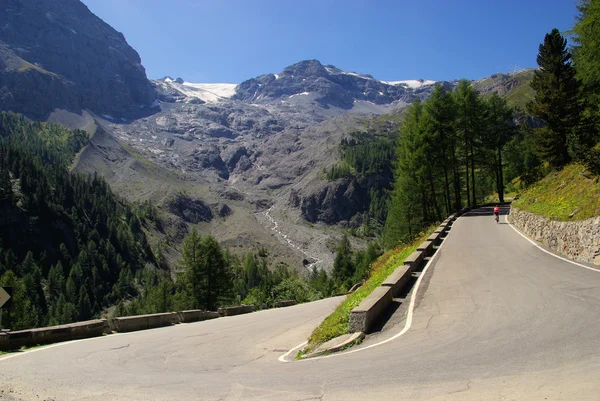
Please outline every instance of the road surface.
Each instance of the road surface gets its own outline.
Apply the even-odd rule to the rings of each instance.
[[[496,224],[489,209],[483,213],[473,213],[457,220],[421,286],[410,330],[394,341],[359,352],[322,359],[281,363],[277,359],[288,350],[302,342],[311,331],[339,302],[339,298],[309,304],[198,323],[76,342],[0,359],[0,400],[306,400],[600,400],[600,273],[569,264],[543,252],[521,237],[509,224]]]

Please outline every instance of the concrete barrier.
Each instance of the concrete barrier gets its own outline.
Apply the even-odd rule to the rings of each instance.
[[[446,231],[446,227],[445,226],[441,226],[437,228],[434,232],[436,234],[441,234],[445,232]]]
[[[9,350],[9,347],[7,346],[9,335],[8,333],[0,333],[0,351],[5,351]]]
[[[433,250],[434,241],[427,239],[429,240],[426,240],[417,247],[417,251],[422,252],[427,256],[431,254]]]
[[[106,319],[95,320],[42,328],[10,332],[0,335],[0,350],[16,350],[22,347],[29,347],[67,341],[95,337],[101,336],[105,333]]]
[[[389,287],[379,286],[357,306],[351,311],[349,321],[349,333],[359,332],[368,333],[373,325],[385,310],[392,302],[393,299],[392,288]]]
[[[405,259],[403,264],[412,266],[413,271],[416,267],[417,267],[417,265],[421,263],[425,257],[425,256],[424,252],[419,251],[415,251],[411,254]]]
[[[179,322],[184,323],[188,323],[201,321],[218,318],[220,316],[218,312],[198,310],[189,310],[177,312],[179,320]]]
[[[441,235],[441,233],[433,233],[428,237],[427,241],[431,241],[434,245],[438,243]]]
[[[112,331],[121,332],[128,332],[168,326],[179,323],[179,318],[178,313],[174,312],[169,313],[165,313],[116,318],[110,319],[110,327]]]
[[[380,286],[391,288],[393,297],[397,297],[402,291],[404,287],[410,279],[412,275],[413,267],[408,265],[404,265],[399,267],[391,274],[387,278]]]
[[[285,300],[283,301],[276,302],[274,306],[277,307],[275,308],[294,306],[298,303],[294,300]]]
[[[242,306],[238,306],[226,308],[220,308],[219,307],[218,312],[220,316],[232,316],[249,313],[254,312],[256,308],[255,307],[254,305],[240,305]]]

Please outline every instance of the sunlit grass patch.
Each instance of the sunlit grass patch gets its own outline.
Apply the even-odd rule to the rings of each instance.
[[[553,172],[523,192],[513,206],[519,209],[548,217],[553,219],[566,221],[573,220],[583,220],[600,215],[600,184],[599,177],[593,176],[582,166],[578,164],[572,164],[565,167],[560,171]]]
[[[395,270],[410,254],[416,250],[417,246],[434,232],[437,226],[432,226],[426,232],[421,234],[416,240],[409,244],[403,244],[385,253],[374,262],[371,267],[371,275],[364,285],[345,299],[330,316],[325,319],[322,324],[315,329],[308,340],[308,345],[303,352],[309,352],[314,349],[319,345],[334,338],[348,333],[350,312],[357,306]]]

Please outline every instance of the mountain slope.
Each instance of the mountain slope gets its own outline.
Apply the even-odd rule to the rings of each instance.
[[[97,17],[79,0],[6,0],[0,4],[0,109],[9,109],[37,119],[44,119],[55,109],[68,109],[78,113],[83,109],[90,109],[97,113],[118,116],[147,113],[155,98],[153,89],[146,77],[140,58],[136,51],[128,45],[123,35]]]

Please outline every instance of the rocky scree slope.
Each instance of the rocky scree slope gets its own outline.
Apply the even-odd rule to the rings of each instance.
[[[54,109],[66,109],[79,113],[83,109],[117,117],[142,115],[148,113],[155,100],[154,90],[147,78],[139,56],[135,50],[128,45],[123,35],[97,17],[80,0],[5,0],[0,3],[0,109],[20,112],[34,119],[45,119]]]
[[[339,224],[348,225],[354,216],[367,210],[369,206],[369,182],[360,183],[351,177],[330,182],[324,179],[322,169],[338,162],[340,139],[351,132],[365,129],[367,116],[399,109],[416,98],[427,99],[433,87],[432,81],[402,81],[391,83],[379,81],[370,76],[347,72],[315,60],[307,60],[287,67],[279,74],[265,74],[235,86],[231,84],[196,84],[168,77],[153,82],[160,103],[158,112],[150,116],[125,123],[108,119],[100,122],[107,132],[142,158],[175,174],[179,181],[166,195],[164,185],[149,186],[128,195],[168,202],[178,196],[175,189],[186,188],[193,203],[195,197],[207,204],[224,205],[231,210],[222,219],[206,220],[206,231],[215,230],[228,245],[249,247],[259,230],[270,235],[259,239],[275,249],[279,246],[290,248],[301,260],[331,260],[331,236],[337,236],[326,225]],[[455,81],[442,83],[448,90],[457,85]],[[492,79],[491,84],[503,86],[502,80]],[[127,174],[118,179],[127,181]]]

